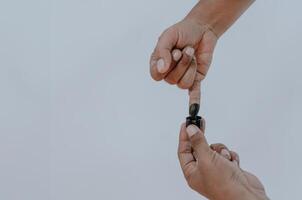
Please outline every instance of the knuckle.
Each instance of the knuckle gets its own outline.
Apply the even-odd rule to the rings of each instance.
[[[187,41],[187,37],[188,38],[186,34],[182,31],[179,31],[178,34],[179,41]]]
[[[152,76],[153,80],[158,81],[162,80],[162,77],[159,75],[155,73],[152,73],[151,71],[151,78]]]
[[[206,75],[207,74],[198,69],[197,71],[195,80],[200,81],[204,80],[204,79]]]
[[[153,79],[153,80],[158,81],[162,80],[162,76],[157,73],[153,70],[151,68],[150,73],[150,74]]]
[[[239,154],[237,152],[231,151],[230,151],[233,155],[235,158],[235,159],[239,161]]]
[[[181,89],[189,89],[190,88],[189,84],[188,84],[184,82],[181,82],[176,85]]]
[[[177,80],[173,77],[175,76],[167,76],[164,80],[168,83],[172,85],[173,85],[177,84]]]
[[[215,150],[218,152],[221,152],[222,149],[224,149],[228,150],[227,146],[222,143],[217,143],[216,146]]]
[[[173,27],[168,27],[170,28],[165,29],[162,33],[158,38],[158,41],[162,40],[166,35],[171,33],[172,31],[173,33]]]

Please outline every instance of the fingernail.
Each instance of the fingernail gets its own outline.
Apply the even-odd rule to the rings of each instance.
[[[229,151],[225,149],[222,149],[221,151],[221,155],[228,158],[229,160],[231,157]]]
[[[178,61],[179,60],[181,56],[181,52],[180,51],[176,51],[174,52],[173,53],[173,57],[174,61]]]
[[[157,68],[160,73],[164,73],[166,71],[165,68],[165,64],[163,59],[159,59],[157,62]]]
[[[192,57],[194,54],[195,50],[191,47],[190,47],[186,49],[185,53],[190,56]]]
[[[197,133],[198,133],[199,129],[194,125],[189,125],[186,129],[187,132],[189,137],[191,137]]]

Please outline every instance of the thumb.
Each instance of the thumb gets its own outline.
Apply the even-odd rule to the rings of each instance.
[[[210,147],[209,146],[204,135],[204,131],[203,133],[197,126],[193,125],[189,125],[186,129],[186,131],[190,140],[192,147],[198,159],[201,158],[201,159],[205,159],[209,158]]]
[[[176,30],[172,27],[170,27],[170,28],[163,32],[158,41],[155,49],[151,57],[150,66],[151,75],[155,80],[159,80],[163,79],[165,75],[169,70],[171,66],[172,62],[172,57],[171,53],[176,44],[178,39],[178,35]]]

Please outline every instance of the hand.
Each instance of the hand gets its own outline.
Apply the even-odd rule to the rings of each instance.
[[[193,125],[186,127],[182,125],[180,133],[178,153],[180,164],[188,184],[191,188],[206,197],[212,200],[267,200],[264,188],[258,178],[252,174],[243,170],[239,166],[239,157],[237,153],[229,150],[224,144],[214,144],[209,146],[204,135],[204,131]]]
[[[206,26],[202,26],[193,20],[185,19],[166,30],[159,39],[157,46],[151,57],[151,75],[156,80],[161,80],[164,78],[169,84],[177,84],[179,88],[185,89],[189,89],[189,105],[194,104],[192,103],[200,104],[200,82],[205,78],[211,62],[214,49],[217,40],[217,36]],[[172,52],[172,59],[170,54],[171,50]],[[179,48],[172,50],[174,47]],[[184,47],[189,44],[191,46]],[[184,49],[181,51],[178,49]]]
[[[153,79],[159,81],[164,79],[167,82],[171,84],[176,84],[183,89],[191,89],[191,91],[197,90],[200,87],[195,88],[191,88],[194,84],[194,79],[196,83],[204,79],[207,73],[211,63],[215,46],[218,39],[239,17],[251,4],[255,0],[200,0],[197,4],[185,18],[185,19],[167,29],[162,33],[152,54],[150,60],[150,72]],[[196,63],[191,64],[194,58]]]
[[[213,52],[218,38],[208,26],[199,24],[198,22],[192,19],[185,19],[167,29],[160,37],[156,47],[151,57],[150,68],[151,75],[153,79],[158,81],[163,79],[171,84],[176,84],[183,89],[187,89],[191,87],[197,74],[199,74],[198,79],[199,81],[203,80],[206,75],[212,60]],[[192,63],[193,59],[196,63]]]

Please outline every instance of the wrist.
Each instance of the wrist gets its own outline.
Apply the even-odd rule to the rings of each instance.
[[[221,193],[221,195],[214,199],[212,200],[256,200],[253,196],[249,191],[242,187],[232,187],[231,189],[225,190]]]
[[[218,38],[238,19],[241,15],[255,0],[200,0],[196,5],[186,17],[185,19],[189,19],[194,21],[203,27],[207,27],[215,33]]]
[[[265,195],[267,194],[258,191],[254,191],[252,188],[248,188],[235,185],[231,186],[229,185],[228,187],[222,188],[221,187],[220,191],[215,193],[210,199],[213,200],[269,200],[269,198]]]

